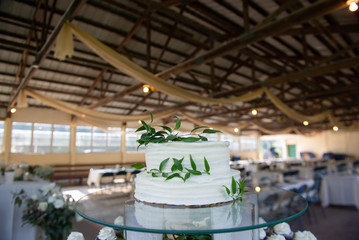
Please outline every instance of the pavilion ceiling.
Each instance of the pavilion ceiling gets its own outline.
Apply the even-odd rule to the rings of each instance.
[[[21,90],[26,88],[56,99],[101,112],[123,115],[139,115],[145,109],[156,112],[171,108],[184,112],[199,121],[226,126],[234,126],[251,122],[256,123],[243,128],[241,132],[257,130],[263,132],[261,127],[273,131],[294,127],[306,132],[330,129],[333,125],[329,118],[311,123],[306,127],[299,121],[284,112],[264,93],[249,101],[219,104],[201,103],[169,94],[156,88],[148,93],[141,91],[145,81],[133,77],[103,60],[78,39],[74,37],[74,54],[62,62],[54,57],[54,43],[63,24],[69,21],[152,74],[185,91],[205,98],[224,99],[237,97],[265,87],[294,112],[311,116],[328,110],[343,126],[350,126],[359,122],[359,12],[349,12],[345,1],[333,0],[314,1],[310,0],[162,0],[89,0],[85,1],[55,0],[1,0],[0,5],[0,106],[1,116],[6,117],[11,107],[16,106]],[[39,108],[50,107],[28,96],[29,106]],[[253,108],[259,110],[256,116],[250,115]]]

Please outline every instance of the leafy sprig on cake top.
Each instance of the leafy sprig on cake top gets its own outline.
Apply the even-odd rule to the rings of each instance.
[[[236,181],[234,177],[232,177],[231,187],[230,188],[224,185],[223,186],[225,189],[228,196],[233,199],[233,204],[237,199],[240,201],[242,201],[243,195],[245,192],[248,192],[248,190],[245,190],[245,185],[246,181],[245,179],[241,180],[237,180]]]
[[[172,158],[173,162],[173,164],[171,167],[171,171],[169,172],[164,172],[164,169],[170,159],[171,158],[167,158],[163,160],[160,164],[158,169],[151,169],[147,171],[147,173],[152,175],[152,177],[164,177],[166,181],[175,178],[179,178],[183,180],[184,182],[193,175],[199,175],[206,174],[210,175],[210,167],[208,162],[206,158],[204,156],[204,162],[205,170],[202,171],[198,170],[194,160],[193,159],[192,154],[188,157],[190,158],[191,168],[187,168],[183,167],[182,163],[184,159],[184,156],[180,159]],[[133,167],[140,169],[144,169],[145,167],[144,165],[140,164],[134,164]]]
[[[142,145],[146,145],[150,143],[162,143],[178,141],[186,142],[207,141],[209,140],[201,134],[208,134],[219,133],[222,131],[212,129],[206,126],[198,126],[191,130],[190,134],[186,135],[181,135],[177,132],[174,131],[177,130],[181,127],[181,120],[176,116],[171,117],[176,119],[176,124],[173,129],[167,126],[160,125],[156,126],[162,128],[162,130],[157,130],[152,126],[153,122],[153,116],[151,112],[149,112],[151,119],[150,123],[146,123],[145,121],[141,120],[142,126],[137,129],[136,132],[145,131],[137,141],[139,144],[138,149]],[[199,133],[194,133],[199,130],[203,131]],[[144,112],[148,112],[145,109]]]

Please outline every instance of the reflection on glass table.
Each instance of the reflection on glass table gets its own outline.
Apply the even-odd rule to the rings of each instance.
[[[133,199],[134,185],[121,186],[102,190],[85,196],[78,201],[76,205],[76,210],[83,218],[102,225],[124,230],[153,233],[184,234],[208,234],[234,232],[256,229],[288,221],[301,215],[307,209],[307,203],[305,199],[296,193],[277,188],[269,187],[264,187],[258,192],[252,191],[246,194],[243,202],[236,201],[234,204],[230,203],[217,205],[208,207],[182,207],[148,204],[139,202]],[[259,217],[263,218],[266,223],[259,223]]]

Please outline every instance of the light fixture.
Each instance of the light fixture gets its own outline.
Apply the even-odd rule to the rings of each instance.
[[[147,85],[143,85],[142,89],[144,93],[147,93],[151,91],[153,92],[154,91],[154,87],[151,86],[146,84]]]
[[[141,120],[138,120],[138,123],[141,124],[142,123]]]
[[[81,114],[81,117],[84,118],[86,117],[86,114]]]
[[[262,189],[258,186],[257,187],[256,185],[255,190],[258,194],[261,190]]]
[[[306,126],[310,125],[309,124],[309,122],[307,121],[303,121],[303,125]]]
[[[255,109],[252,109],[251,114],[254,116],[258,114],[258,113],[257,109],[253,108]]]
[[[333,128],[333,132],[334,130],[335,132],[339,130],[340,129],[336,126],[333,126],[332,130]]]
[[[238,133],[239,131],[239,129],[238,128],[234,128],[234,132]]]
[[[17,112],[16,111],[16,108],[11,108],[10,112],[13,113]]]
[[[358,2],[359,0],[347,0],[346,4],[349,6],[349,10],[352,12],[357,11],[358,9]]]

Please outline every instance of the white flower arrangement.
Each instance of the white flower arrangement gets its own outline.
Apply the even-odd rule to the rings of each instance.
[[[15,204],[20,206],[24,203],[25,207],[23,211],[23,215],[22,220],[24,224],[30,224],[38,227],[43,230],[47,240],[63,240],[64,238],[72,228],[72,221],[75,216],[74,206],[75,202],[73,198],[68,196],[64,197],[61,192],[61,189],[53,183],[51,183],[38,190],[40,192],[29,197],[24,190],[14,194]]]

